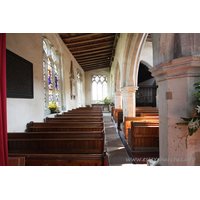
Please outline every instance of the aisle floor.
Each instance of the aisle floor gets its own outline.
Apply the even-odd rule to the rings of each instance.
[[[132,164],[132,161],[127,152],[122,142],[112,121],[111,120],[111,113],[103,113],[105,126],[106,138],[106,147],[108,155],[109,162],[109,166],[141,166],[141,164]],[[148,166],[145,164],[143,164],[143,166]]]

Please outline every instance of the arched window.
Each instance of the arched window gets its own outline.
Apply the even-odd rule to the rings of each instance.
[[[78,100],[78,107],[81,107],[82,102],[81,100],[82,92],[82,88],[81,90],[82,86],[81,73],[80,71],[77,71],[77,86]]]
[[[57,53],[55,49],[51,44],[50,41],[45,38],[43,38],[43,72],[44,90],[44,102],[45,108],[47,108],[51,102],[56,102],[57,106],[60,107],[59,102],[59,66]]]
[[[107,76],[105,75],[93,75],[92,78],[92,100],[97,101],[102,101],[106,96],[107,98]]]

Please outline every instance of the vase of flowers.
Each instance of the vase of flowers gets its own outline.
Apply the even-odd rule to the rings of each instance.
[[[55,102],[51,103],[53,102],[50,102],[48,107],[50,110],[52,115],[52,113],[59,113],[60,111],[59,112],[58,107]]]

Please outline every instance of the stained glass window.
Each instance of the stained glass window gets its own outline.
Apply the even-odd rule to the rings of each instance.
[[[49,96],[49,103],[52,102],[53,102],[53,89],[52,74],[52,68],[50,60],[48,58],[48,82]]]
[[[43,60],[43,77],[44,91],[44,105],[46,105],[46,100],[47,102],[46,97],[46,63],[44,59]]]
[[[49,103],[57,102],[56,103],[56,104],[59,108],[60,104],[59,106],[59,64],[57,61],[57,57],[56,50],[51,45],[50,41],[45,38],[43,41],[43,48],[44,52],[43,57],[43,73],[44,91],[44,101],[45,107],[46,109],[49,105]],[[51,55],[48,55],[48,51],[49,53]]]
[[[105,75],[93,75],[92,78],[92,100],[98,101],[102,101],[106,96],[107,98],[107,76]]]
[[[47,46],[44,40],[43,41],[43,48],[47,56]]]
[[[55,100],[57,107],[59,103],[58,104],[59,99],[58,90],[59,89],[58,82],[58,69],[56,65],[54,65],[54,69],[55,81]]]

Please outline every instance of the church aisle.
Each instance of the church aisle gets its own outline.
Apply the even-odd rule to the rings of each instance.
[[[137,166],[133,164],[132,165],[131,160],[127,153],[125,148],[122,143],[120,138],[117,133],[114,125],[112,121],[111,120],[111,113],[103,113],[104,120],[105,124],[106,140],[106,147],[108,155],[109,165],[110,166]]]

